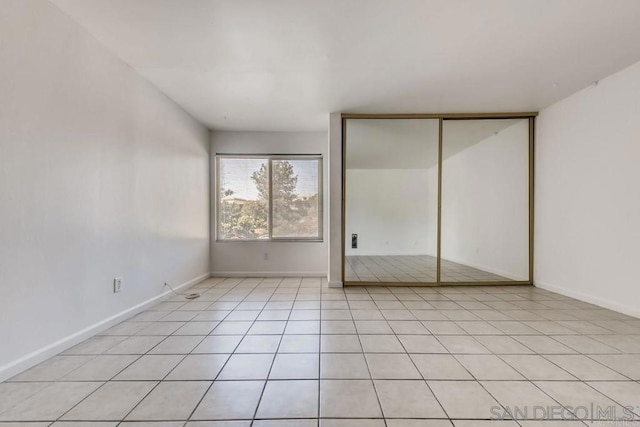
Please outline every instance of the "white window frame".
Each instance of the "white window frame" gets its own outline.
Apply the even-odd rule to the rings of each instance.
[[[216,169],[215,188],[216,199],[215,208],[215,226],[216,242],[324,242],[323,213],[324,209],[323,194],[323,160],[322,155],[316,154],[216,154],[215,169]],[[220,185],[221,181],[220,172],[220,160],[225,159],[244,159],[265,160],[268,164],[269,175],[268,180],[269,193],[268,204],[268,238],[262,239],[226,239],[221,237],[219,232],[221,215],[220,214],[222,195]],[[316,160],[318,165],[318,236],[304,237],[273,237],[273,203],[272,180],[272,162],[275,160]]]

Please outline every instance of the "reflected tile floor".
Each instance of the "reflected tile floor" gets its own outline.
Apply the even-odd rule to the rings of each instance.
[[[394,256],[346,256],[345,271],[345,281],[374,282],[397,282],[436,283],[437,258],[429,255],[414,255],[406,256],[396,255]],[[488,282],[511,281],[511,279],[472,267],[443,259],[441,263],[441,282]]]
[[[420,288],[416,287],[352,287],[330,290],[321,278],[215,278],[191,287],[203,295],[193,302],[174,297],[0,384],[0,427],[76,426],[189,427],[355,427],[534,426],[640,425],[640,320],[530,286]]]

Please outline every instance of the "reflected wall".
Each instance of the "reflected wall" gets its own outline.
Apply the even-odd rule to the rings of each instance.
[[[346,122],[345,177],[345,280],[369,282],[416,282],[435,283],[437,279],[437,267],[438,163],[438,119],[377,120],[367,119],[353,119]]]
[[[529,119],[510,119],[486,120],[443,120],[442,166],[441,249],[441,282],[488,282],[525,281],[529,279]]]

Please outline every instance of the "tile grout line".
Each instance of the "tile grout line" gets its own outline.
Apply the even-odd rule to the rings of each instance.
[[[543,336],[548,337],[559,344],[566,346],[572,350],[574,355],[578,355],[586,357],[599,365],[611,370],[611,371],[619,373],[623,377],[627,379],[623,380],[615,380],[621,382],[632,382],[637,384],[637,382],[628,376],[617,371],[617,369],[614,369],[597,360],[593,359],[593,355],[589,354],[584,354],[583,352],[579,351],[572,347],[565,344],[556,337],[564,336],[561,334],[550,334],[540,333],[542,334],[529,335],[525,334],[523,335],[529,336]],[[163,342],[170,336],[181,336],[179,335],[175,335],[175,331],[170,334],[165,336],[164,338],[145,353],[136,355],[136,356],[140,356],[134,360],[117,373],[116,372],[115,376],[105,382],[90,394],[86,396],[79,402],[66,412],[61,415],[58,419],[62,418],[64,415],[90,396],[102,387],[108,382],[115,382],[114,378],[133,364],[137,362],[142,357],[149,354],[152,349],[155,348]],[[389,318],[385,315],[385,311],[389,312],[395,309],[384,308],[380,308],[377,303],[377,301],[387,301],[391,299],[382,298],[380,299],[373,300],[374,304],[379,308],[375,311],[378,311],[387,325],[387,326],[391,328],[393,335],[398,340],[403,348],[404,348],[405,354],[409,355],[404,344],[400,341],[399,341],[398,334],[395,329],[391,326]],[[544,310],[549,312],[547,316],[547,321],[554,323],[556,323],[559,321],[563,321],[556,318],[559,317],[555,314],[559,309],[556,304],[548,304],[548,308]],[[406,311],[414,317],[417,315],[404,303],[415,300],[410,300],[402,299],[403,292],[388,292],[398,301],[405,307]],[[324,305],[323,302],[323,296],[322,281],[320,287],[320,312],[321,314],[319,324],[320,330],[318,338],[320,340],[318,344],[321,347],[322,331],[323,333],[322,324],[323,318],[322,314]],[[515,335],[504,333],[500,335],[487,335],[483,334],[481,335],[477,335],[469,334],[466,330],[465,333],[466,334],[454,335],[452,336],[467,336],[477,341],[478,343],[478,337],[485,336],[505,337],[509,337],[513,339],[514,336],[521,336],[523,334]],[[460,300],[455,298],[455,296],[460,295],[466,294],[466,292],[452,293],[444,292],[436,292],[451,301],[457,301],[458,303],[471,300],[464,299]],[[526,312],[529,305],[527,304],[517,304],[523,300],[509,298],[505,298],[504,301],[509,302],[515,303],[519,310]],[[160,382],[164,382],[169,374],[176,369],[189,354],[193,354],[193,348],[189,353],[185,354],[181,354],[182,358],[181,361],[176,364],[160,381]],[[213,305],[215,302],[231,292],[241,286],[242,281],[238,281],[233,287],[227,289],[225,293],[217,297],[217,300],[215,300],[209,305]],[[259,290],[260,286],[263,282],[259,282],[253,286],[249,292],[244,295],[243,302],[250,298],[251,293],[255,292]],[[265,303],[260,311],[261,314],[265,309],[266,311],[266,306],[276,294],[280,287],[279,285],[274,288],[271,291],[270,297]],[[580,317],[570,316],[567,317],[573,317],[576,321],[580,321],[592,324],[597,327],[603,327],[598,324],[594,323],[590,320],[585,320],[584,317],[587,313],[580,314]],[[588,380],[582,380],[578,379],[572,382],[580,382],[584,383],[596,392],[596,393],[601,394],[611,401],[618,402],[614,399],[610,398],[599,391],[586,382]],[[566,371],[566,370],[556,364],[545,356],[549,356],[549,354],[541,354],[530,348],[534,354],[539,356],[556,366],[561,370]],[[283,332],[280,336],[278,347],[274,356],[274,360],[272,361],[269,373],[271,372],[281,344],[285,334],[283,330]],[[430,295],[429,293],[419,294],[411,287],[407,287],[411,292],[416,294],[425,302],[429,303],[429,300],[425,299],[425,295]],[[502,356],[504,356],[507,354],[500,354],[496,353],[496,351],[489,349],[491,355],[497,356],[497,357],[509,366],[510,364],[504,360]],[[631,336],[635,335],[631,332],[626,333],[618,333],[613,329],[610,334],[604,334],[605,336],[614,335],[612,336],[626,335]],[[524,292],[517,292],[504,289],[508,292],[500,293],[500,295],[506,295],[510,294],[515,296],[524,295]],[[236,353],[237,348],[242,340],[248,335],[248,331],[242,335],[241,341],[237,344],[235,348],[231,353],[227,361],[232,355]],[[221,321],[219,321],[214,330],[222,323],[227,316],[235,310],[239,304],[236,304],[236,307],[230,310]],[[633,319],[618,320],[614,317],[608,317],[614,322],[633,322]],[[450,318],[447,322],[454,324],[460,325],[462,321],[465,322],[468,320],[454,320]],[[465,304],[459,304],[462,310],[463,310],[473,314],[473,309],[465,307]],[[496,327],[496,325],[493,325],[491,320],[486,320],[481,317],[478,321]],[[620,354],[637,354],[633,352],[620,351],[616,353],[603,353],[606,354],[611,354],[615,355]],[[571,336],[589,337],[587,334],[579,331],[575,334],[571,334]],[[348,293],[345,293],[343,289],[342,293],[345,297],[350,312],[353,310],[350,307],[349,299],[347,297]],[[322,351],[320,347],[318,353],[319,361],[319,365],[318,369],[321,370],[321,361]],[[422,323],[424,322],[418,320],[402,319],[398,319],[393,322],[414,321]],[[544,300],[534,299],[538,302],[535,303],[542,303],[542,305],[546,305],[543,303],[552,301],[550,298],[548,299],[542,299]],[[293,307],[289,311],[288,318],[285,327],[287,326],[291,319]],[[298,287],[296,289],[296,297],[300,292],[303,283],[299,283]],[[512,317],[512,321],[520,323],[525,322],[526,325],[526,321],[521,320]],[[525,376],[525,381],[534,384],[538,388],[536,384],[531,380]],[[182,327],[186,326],[189,323],[195,321],[193,319],[186,321]],[[434,312],[438,312],[447,311],[444,309],[438,309],[436,306]],[[181,311],[177,308],[172,311],[166,314],[165,317],[171,313]],[[360,334],[356,331],[361,348],[362,348],[362,343],[360,339]],[[541,308],[532,309],[534,313],[540,312]],[[223,282],[219,282],[210,287],[207,289],[211,289]],[[459,354],[465,354],[463,353],[451,353],[447,348],[448,354],[452,355]],[[471,375],[473,379],[472,381],[480,382],[475,376]],[[540,391],[555,401],[556,400],[551,397],[543,390]],[[200,342],[206,338],[206,336],[211,336],[212,331],[207,335],[203,336],[202,340]],[[591,382],[606,381],[614,381],[612,380],[594,380]],[[371,373],[369,373],[370,379],[374,385],[375,390],[375,383],[371,377]],[[146,336],[144,335],[138,335],[134,334],[126,337],[141,336]],[[256,322],[259,316],[259,315],[253,320],[252,325]],[[355,322],[352,314],[351,317],[351,321],[354,322],[354,328],[355,326]],[[601,314],[599,318],[606,319],[603,321],[608,321],[606,317],[602,317]],[[320,377],[321,373],[319,370],[319,385],[321,381],[322,381]],[[439,335],[429,334],[438,339]],[[522,345],[526,348],[530,347],[518,341]],[[92,360],[105,352],[97,355],[94,355],[95,357],[89,360]],[[417,367],[410,356],[409,357],[416,368]],[[218,373],[216,377],[218,376],[224,367],[224,365]],[[614,323],[606,325],[612,327],[613,327]],[[493,396],[489,391],[485,389],[489,395]],[[422,334],[406,334],[409,335],[424,335]],[[145,396],[138,404],[143,401],[147,397]],[[511,367],[517,372],[519,371],[512,366]],[[65,382],[63,381],[55,381],[51,383],[61,382]],[[33,394],[38,394],[41,390],[39,390]],[[17,381],[13,381],[13,383],[22,383]],[[152,323],[156,321],[152,321],[150,322],[143,322],[146,323]],[[72,372],[81,367],[76,367]],[[267,376],[267,380],[265,380],[265,386],[266,388],[266,381],[269,380]],[[78,381],[81,382],[92,382],[87,380],[88,381]],[[583,309],[586,310],[593,310],[588,308]],[[113,348],[118,345],[119,344],[114,344]],[[609,344],[603,343],[606,347]],[[574,315],[578,316],[578,311]],[[366,322],[366,318],[361,320]],[[379,396],[378,396],[379,405],[381,405],[379,400]],[[450,298],[453,294],[453,300]],[[295,305],[295,297],[293,303]],[[478,345],[482,345],[480,341]],[[489,382],[493,380],[485,380]],[[423,353],[426,354],[433,354],[431,353]],[[370,297],[371,295],[369,292],[368,294]],[[398,309],[403,311],[405,309]],[[257,405],[256,412],[259,405]],[[386,313],[389,314],[395,314],[393,313]],[[120,382],[126,382],[124,381],[117,381]],[[332,292],[330,292],[326,295],[328,295]],[[575,310],[581,310],[580,308]],[[424,324],[423,327],[427,327]],[[146,326],[142,329],[144,329],[148,326]],[[599,336],[601,334],[595,334]],[[263,394],[264,392],[264,386],[263,388]],[[320,409],[318,406],[318,412]],[[189,336],[187,335],[181,335],[184,336]],[[494,380],[497,381],[502,381],[500,380]],[[203,310],[198,310],[202,312]],[[595,337],[591,339],[596,339]],[[364,349],[362,349],[364,354]],[[376,396],[377,394],[377,389],[376,391]],[[279,282],[282,283],[282,280]]]
[[[284,328],[280,336],[276,350],[268,372],[263,385],[261,393],[256,405],[251,421],[251,427],[255,423],[256,417],[266,389],[273,366],[277,357],[280,346],[288,325],[289,320],[291,316],[292,308],[289,312]],[[299,293],[299,290],[302,283],[302,279],[301,278],[299,285],[296,289],[296,295],[294,298],[294,304],[296,298]],[[274,296],[272,294],[261,311],[263,312],[270,299]]]
[[[225,362],[207,389],[198,401],[187,418],[186,423],[190,422],[193,416],[215,383],[233,355],[244,339],[248,335],[250,330],[253,326],[264,309],[267,303],[266,301],[265,304],[259,313],[251,323],[251,324]],[[253,290],[254,290],[265,280],[263,279],[250,289],[252,290],[233,308],[225,318],[229,316],[233,312],[246,300]],[[246,279],[239,280],[225,295],[231,292],[232,290],[237,288],[240,284],[246,280]]]
[[[187,354],[185,354],[185,355],[178,364],[177,364],[159,381],[157,383],[147,394],[132,407],[130,411],[129,411],[121,418],[123,419],[119,421],[118,426],[120,426],[120,424],[124,423],[128,416],[131,415],[140,404],[155,390],[170,373],[184,360],[189,353]],[[226,292],[218,297],[218,299],[230,292],[232,288]],[[172,313],[178,311],[179,307],[182,307],[184,304],[172,311]],[[188,420],[188,419],[184,421],[183,426],[187,425]],[[149,354],[149,350],[150,352],[155,346],[152,349],[148,350],[145,354],[145,355]],[[212,301],[212,302],[209,306],[213,305],[217,300],[216,301]],[[164,340],[162,340],[158,345],[162,342],[164,342]],[[224,281],[224,280],[220,282],[219,283],[225,282]],[[216,327],[218,326],[217,324]]]

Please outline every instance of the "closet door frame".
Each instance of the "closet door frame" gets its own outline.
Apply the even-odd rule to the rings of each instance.
[[[533,274],[534,268],[534,157],[535,137],[535,120],[538,114],[537,112],[510,112],[506,113],[455,113],[429,114],[413,113],[409,114],[359,113],[341,113],[342,166],[341,229],[342,282],[346,286],[366,285],[371,286],[430,286],[473,285],[479,286],[488,285],[532,285],[534,280]],[[346,193],[347,189],[346,174],[347,134],[347,121],[350,119],[438,119],[438,185],[437,228],[437,270],[435,283],[411,282],[369,282],[345,281],[346,253]],[[441,282],[441,232],[442,182],[443,124],[444,120],[490,120],[493,119],[528,119],[528,213],[529,278],[523,281],[448,282]]]

